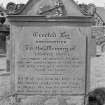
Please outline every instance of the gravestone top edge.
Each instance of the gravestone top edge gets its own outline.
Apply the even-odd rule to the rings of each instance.
[[[94,22],[93,17],[78,16],[71,16],[57,17],[53,17],[39,16],[25,16],[21,15],[21,16],[16,15],[18,16],[14,15],[16,16],[12,15],[11,16],[7,16],[8,21],[11,22],[66,22],[75,23],[79,23],[83,24],[81,23],[92,24],[90,25],[94,24]]]

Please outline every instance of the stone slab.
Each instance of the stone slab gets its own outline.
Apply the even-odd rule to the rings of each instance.
[[[92,90],[96,88],[105,87],[105,55],[100,57],[95,57],[91,59],[91,70],[90,75],[91,73],[90,78],[91,76],[90,83],[90,89]]]
[[[55,95],[60,94],[66,94],[70,95],[75,94],[85,94],[85,70],[86,64],[85,66],[86,60],[86,36],[83,36],[83,34],[79,29],[78,27],[58,26],[53,26],[49,27],[46,23],[46,26],[28,26],[20,27],[12,26],[12,39],[15,46],[13,50],[14,52],[14,56],[12,60],[15,62],[14,66],[15,72],[13,72],[14,74],[15,84],[14,82],[15,91],[20,94],[51,94]]]
[[[2,75],[4,76],[0,76],[0,97],[8,96],[8,95],[10,92],[10,75]]]
[[[47,105],[83,105],[84,103],[84,97],[82,96],[64,96],[66,97],[58,96],[54,96],[50,97],[52,96],[47,97],[37,96],[27,96],[29,97],[25,97],[25,98],[21,100],[21,105],[37,105],[35,104],[40,105],[44,105],[42,104]]]

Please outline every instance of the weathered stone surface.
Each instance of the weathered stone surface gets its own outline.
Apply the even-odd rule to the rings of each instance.
[[[27,95],[29,96],[21,95],[17,95],[19,96],[12,95],[14,96],[5,97],[0,100],[0,105],[83,105],[84,103],[84,96],[59,96],[61,95],[55,96],[44,96],[40,95],[42,96],[38,95],[31,96]]]
[[[87,43],[91,44],[90,37],[91,37],[90,33],[90,28],[91,20],[89,16],[89,18],[81,17],[76,16],[83,16],[81,12],[78,10],[78,6],[71,0],[53,0],[54,1],[48,0],[32,0],[28,2],[27,7],[26,6],[20,14],[25,16],[9,16],[8,18],[10,19],[11,25],[11,67],[12,84],[11,89],[13,93],[16,92],[17,94],[17,100],[23,105],[78,105],[76,104],[83,105],[84,103],[84,97],[86,94],[87,89],[86,85],[87,79],[87,72],[89,72],[89,64],[88,60],[91,54],[90,52],[90,48],[86,49]],[[48,15],[64,10],[61,8],[59,8],[61,5],[58,5],[61,1],[65,11],[66,12],[65,17],[58,16],[52,16]],[[57,3],[58,6],[56,8],[56,3]],[[41,17],[40,13],[43,15]],[[39,14],[40,16],[35,16]],[[54,11],[51,10],[54,9]],[[70,10],[73,9],[73,11]]]
[[[46,27],[40,26],[41,27],[36,26],[32,27],[24,27],[20,28],[16,27],[12,27],[12,32],[14,39],[15,49],[14,57],[15,55],[15,71],[13,75],[15,76],[15,91],[19,93],[28,94],[55,94],[85,94],[85,75],[86,47],[86,38],[79,30],[79,28],[70,27],[66,26],[56,26],[48,27],[46,24]],[[19,34],[17,33],[20,32]]]
[[[3,97],[6,95],[7,96],[10,92],[10,75],[9,74],[5,74],[5,75],[0,76],[0,96]]]
[[[91,70],[90,75],[91,73],[91,80],[90,78],[91,82],[90,89],[92,90],[96,88],[105,87],[105,55],[100,57],[95,57],[91,59]]]
[[[72,0],[52,0],[54,1],[50,0],[30,0],[25,8],[26,9],[22,9],[24,10],[20,13],[22,15],[35,16],[39,15],[40,12],[44,11],[44,15],[43,13],[42,16],[46,16],[46,13],[51,16],[51,14],[54,14],[52,15],[53,17],[55,13],[55,17],[57,15],[57,16],[61,16],[59,15],[56,14],[55,12],[60,11],[58,10],[61,9],[59,5],[59,3],[63,3],[64,7],[63,9],[64,9],[63,13],[64,11],[64,16],[83,16],[83,15],[80,11],[78,5]],[[54,13],[52,12],[54,9],[55,11]],[[55,8],[57,7],[58,5],[58,8]]]
[[[11,96],[9,97],[2,97],[0,100],[0,105],[20,105],[16,103],[16,101],[15,97]]]
[[[7,66],[7,58],[5,57],[1,57],[0,60],[0,75],[2,72],[6,72]]]
[[[105,27],[103,26],[97,26],[99,27],[95,26],[93,27],[92,28],[92,38],[95,38],[96,42],[96,55],[103,55],[101,54],[105,52]]]
[[[84,103],[84,97],[82,96],[64,96],[66,97],[62,96],[42,96],[44,97],[40,96],[29,96],[21,100],[21,104],[24,105],[37,105],[35,104],[40,105],[44,105],[42,104],[47,105],[83,105]]]

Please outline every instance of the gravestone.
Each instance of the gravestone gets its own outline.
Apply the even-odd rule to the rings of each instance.
[[[34,101],[28,101],[27,105],[38,104],[52,104],[50,105],[57,104],[67,105],[76,104],[74,105],[80,104],[80,105],[84,103],[84,97],[87,93],[89,84],[87,84],[89,81],[89,76],[87,75],[89,72],[89,61],[90,57],[93,53],[93,50],[89,47],[89,43],[92,47],[91,40],[91,29],[92,21],[91,17],[83,17],[79,10],[78,12],[77,5],[72,1],[67,0],[60,3],[58,7],[51,9],[55,4],[57,0],[55,0],[52,5],[49,4],[53,1],[49,0],[48,4],[46,0],[43,6],[43,1],[31,0],[24,9],[19,15],[12,15],[8,16],[8,20],[10,21],[11,25],[11,92],[17,94],[21,97],[27,96],[28,97],[24,102],[24,98],[22,98],[23,105],[28,99]],[[67,7],[67,2],[74,7],[74,12],[71,13],[75,16],[71,16],[70,12],[68,12]],[[58,8],[62,8],[60,14],[58,14],[59,10]],[[77,101],[74,102],[73,100],[79,100]],[[39,8],[41,4],[42,8]],[[29,97],[31,94],[31,99]],[[63,12],[66,10],[67,12]]]
[[[10,91],[10,73],[6,73],[1,75],[0,76],[0,99],[5,96],[9,95]]]
[[[0,99],[1,101],[1,97],[2,97],[9,94],[10,90],[10,73],[8,73],[7,66],[8,68],[7,61],[8,59],[7,54],[8,50],[7,52],[7,45],[6,41],[8,40],[9,34],[9,26],[2,23],[2,25],[0,22]],[[0,17],[0,20],[3,21],[5,20],[2,20],[2,17]]]
[[[90,72],[91,76],[90,75],[91,79],[91,85],[90,89],[92,90],[96,88],[98,88],[105,87],[105,81],[104,83],[105,79],[105,75],[104,77],[105,73],[105,64],[104,66],[105,62],[105,54],[103,58],[103,56],[99,57],[95,57],[91,59],[91,74]]]
[[[105,51],[105,26],[93,26],[92,29],[92,37],[95,38],[96,42],[96,55],[102,55]]]
[[[104,65],[105,61],[105,27],[103,26],[93,26],[92,29],[92,36],[96,41],[95,40],[96,44],[96,57],[91,58],[91,73],[89,74],[91,74],[90,78],[91,76],[90,82],[91,80],[91,84],[90,89],[92,90],[96,88],[98,88],[105,87],[104,83],[105,79],[104,77],[105,71],[104,73],[105,69]]]

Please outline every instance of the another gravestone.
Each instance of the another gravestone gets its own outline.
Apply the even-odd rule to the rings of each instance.
[[[89,74],[91,74],[90,78],[91,76],[90,82],[91,80],[91,84],[90,89],[92,90],[96,88],[98,88],[105,87],[104,83],[105,84],[104,80],[105,82],[105,75],[104,77],[105,71],[105,64],[104,66],[105,62],[105,27],[103,26],[95,26],[93,27],[92,28],[92,36],[96,41],[96,53],[97,57],[92,58],[91,61],[91,73]]]

